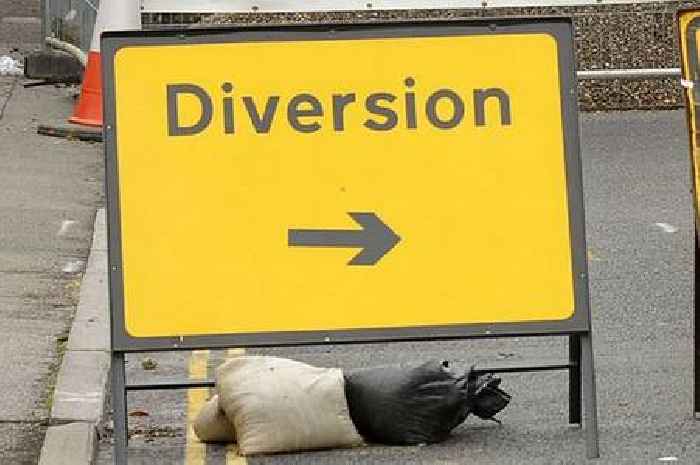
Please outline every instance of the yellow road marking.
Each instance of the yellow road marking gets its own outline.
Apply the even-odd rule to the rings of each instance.
[[[248,463],[246,457],[238,455],[238,444],[232,444],[227,446],[226,461],[226,465],[247,465]]]
[[[227,446],[226,459],[226,465],[247,465],[247,459],[244,457],[238,454],[239,449],[237,444],[231,444]],[[228,349],[227,354],[228,358],[231,358],[243,355],[245,354],[245,349],[239,348]]]
[[[206,445],[198,440],[193,429],[193,424],[196,417],[207,399],[208,393],[208,389],[189,389],[188,394],[187,417],[187,430],[185,460],[185,465],[204,465],[206,457]],[[199,350],[192,353],[189,364],[189,379],[203,379],[207,377],[207,364],[209,356],[209,350]]]

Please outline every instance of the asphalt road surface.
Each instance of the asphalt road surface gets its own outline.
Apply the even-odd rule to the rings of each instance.
[[[581,118],[589,264],[598,391],[601,453],[599,464],[700,463],[700,423],[692,416],[692,211],[685,117],[682,111],[585,114]],[[235,448],[199,444],[187,426],[209,393],[205,391],[140,392],[129,395],[130,429],[130,464],[253,465],[370,463],[375,464],[586,464],[584,432],[567,424],[567,375],[563,372],[505,375],[503,386],[514,398],[502,415],[503,426],[471,418],[444,443],[425,447],[374,447],[245,458],[237,456]],[[520,338],[514,339],[255,350],[248,353],[276,354],[317,365],[351,368],[436,358],[450,360],[458,370],[473,364],[507,360],[517,362],[566,357],[565,338]],[[226,357],[240,354],[221,351],[130,356],[126,375],[133,381],[211,376],[215,367]],[[98,459],[99,465],[111,464],[110,424],[106,424]],[[147,371],[142,363],[148,357],[158,366]]]

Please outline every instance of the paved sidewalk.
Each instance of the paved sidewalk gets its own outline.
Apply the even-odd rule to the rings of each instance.
[[[73,102],[67,89],[59,89],[52,86],[24,89],[20,78],[0,77],[0,393],[0,463],[16,465],[35,464],[40,450],[51,401],[50,397],[59,355],[66,343],[66,331],[74,312],[85,262],[89,251],[95,210],[102,202],[102,146],[36,135],[38,123],[62,123],[72,110]],[[0,56],[11,50],[0,45]]]

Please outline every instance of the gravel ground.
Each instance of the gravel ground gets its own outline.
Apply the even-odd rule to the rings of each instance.
[[[574,18],[578,66],[581,70],[679,67],[679,58],[674,18],[678,8],[700,6],[700,2],[692,1],[577,7],[497,8],[477,10],[409,10],[290,14],[251,14],[197,15],[166,14],[144,16],[144,23],[152,28],[162,24],[237,24],[335,22],[440,18],[460,18],[506,16],[568,15]],[[640,109],[669,109],[681,107],[685,104],[677,78],[635,81],[584,81],[579,88],[580,106],[583,111]]]

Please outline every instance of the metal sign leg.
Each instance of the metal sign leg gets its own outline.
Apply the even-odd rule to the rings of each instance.
[[[581,381],[583,389],[582,390],[585,408],[585,427],[587,458],[591,459],[599,457],[599,446],[598,431],[597,412],[596,389],[592,337],[591,333],[587,332],[580,335],[581,347],[581,372],[582,376]]]
[[[114,434],[114,465],[127,465],[128,459],[127,452],[128,432],[127,401],[125,371],[125,354],[122,352],[112,352],[111,369],[112,404],[113,412]]]
[[[579,334],[573,334],[569,336],[569,362],[571,366],[569,370],[569,423],[573,425],[581,425],[581,402],[582,398],[581,387],[581,338]]]
[[[693,341],[694,349],[694,362],[693,369],[694,373],[693,402],[693,410],[695,419],[700,421],[700,313],[698,310],[698,300],[697,293],[700,288],[700,277],[698,274],[698,265],[700,262],[700,250],[698,240],[698,232],[696,227],[695,236],[695,249],[694,272],[693,310],[694,312],[694,337]]]

